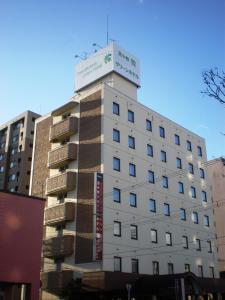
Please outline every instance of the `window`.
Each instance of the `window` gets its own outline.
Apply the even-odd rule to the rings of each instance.
[[[150,120],[146,119],[146,130],[151,131],[152,131],[152,122]]]
[[[202,265],[198,265],[198,275],[199,277],[203,277],[203,266]]]
[[[17,153],[17,149],[16,148],[12,148],[11,153],[11,155],[15,155]]]
[[[176,165],[178,169],[182,169],[182,163],[181,159],[177,157],[176,160]]]
[[[150,212],[154,212],[155,214],[156,210],[156,203],[154,199],[149,199],[149,210]]]
[[[114,271],[119,271],[120,273],[122,269],[121,258],[122,257],[114,256],[114,257]]]
[[[201,191],[201,197],[202,201],[207,202],[207,193],[205,191]]]
[[[128,121],[134,123],[134,112],[130,110],[128,110]]]
[[[120,237],[121,235],[121,222],[117,221],[114,221],[114,236],[116,236]]]
[[[153,275],[159,275],[159,262],[158,261],[154,261],[152,262],[153,268]]]
[[[129,148],[135,149],[135,138],[131,136],[128,136],[128,144]]]
[[[12,168],[16,167],[16,161],[12,161],[11,160],[10,165],[9,167]]]
[[[161,151],[161,160],[162,162],[166,162],[166,152],[162,150]]]
[[[157,230],[153,229],[152,228],[150,233],[151,235],[151,242],[153,243],[157,243],[158,242],[157,239]]]
[[[173,263],[168,263],[168,274],[170,275],[174,274],[174,267]]]
[[[215,267],[211,266],[209,268],[210,273],[210,277],[214,278],[215,277],[214,272],[214,268]]]
[[[154,174],[154,172],[149,170],[148,173],[148,179],[149,183],[155,183]]]
[[[188,163],[188,169],[190,174],[194,174],[194,168],[192,163]]]
[[[200,178],[204,179],[205,177],[204,169],[200,168],[199,170],[200,176]]]
[[[180,220],[186,221],[186,210],[184,208],[180,208]]]
[[[168,246],[172,246],[172,234],[170,232],[166,232],[165,236],[166,240],[166,245]]]
[[[167,188],[168,188],[168,177],[164,176],[162,176],[162,187]]]
[[[136,177],[136,168],[135,164],[131,163],[129,163],[129,175],[135,177]]]
[[[190,272],[190,264],[185,264],[185,272]]]
[[[197,251],[201,251],[201,243],[200,239],[196,239],[196,249]]]
[[[199,146],[197,146],[197,152],[199,157],[202,157],[202,148]]]
[[[139,272],[139,263],[138,259],[131,259],[131,269],[132,273],[134,273],[138,274]]]
[[[0,161],[4,160],[4,155],[2,154],[0,154]]]
[[[164,215],[166,216],[170,216],[170,205],[168,203],[164,203]]]
[[[118,103],[113,102],[113,114],[120,115],[120,108]]]
[[[153,146],[149,144],[147,144],[147,155],[151,157],[153,157]]]
[[[131,235],[131,239],[133,239],[137,240],[138,238],[138,230],[137,225],[132,225],[134,224],[130,225]]]
[[[113,157],[113,170],[118,171],[120,171],[120,159],[115,157]]]
[[[182,244],[184,249],[188,249],[188,237],[186,236],[182,236]]]
[[[187,149],[188,151],[192,151],[192,145],[190,141],[189,140],[185,141],[187,142]]]
[[[12,181],[16,180],[16,174],[11,174],[8,179],[9,182]]]
[[[210,227],[209,226],[209,216],[208,215],[204,215],[204,226]]]
[[[207,244],[208,253],[212,253],[212,244],[210,240],[209,241],[208,239]]]
[[[191,196],[192,198],[196,198],[196,188],[192,186],[191,186],[190,190],[191,188]]]
[[[159,130],[160,137],[165,138],[165,129],[161,126],[160,125]]]
[[[15,135],[12,139],[12,143],[16,143],[19,139],[19,135]]]
[[[113,129],[113,141],[120,142],[120,131],[116,129]]]
[[[4,171],[4,167],[2,166],[0,166],[0,173],[3,173]]]
[[[192,221],[196,224],[198,224],[199,220],[198,222],[198,213],[197,212],[193,212],[192,215]]]
[[[113,188],[113,201],[119,203],[121,202],[121,193],[120,189],[116,188]]]
[[[130,193],[129,196],[129,202],[130,206],[135,207],[137,207],[136,194],[134,193]]]
[[[175,140],[175,144],[178,145],[180,145],[180,139],[179,135],[175,134],[174,136]]]
[[[178,182],[178,192],[182,194],[184,194],[184,184],[182,182]]]

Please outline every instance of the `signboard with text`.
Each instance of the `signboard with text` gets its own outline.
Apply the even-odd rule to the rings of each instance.
[[[96,260],[102,260],[103,244],[103,174],[99,173],[97,173],[96,188],[96,252]]]
[[[97,52],[85,60],[76,65],[75,84],[76,91],[77,91],[106,75],[113,71],[119,74],[125,78],[132,82],[139,87],[140,85],[140,68],[138,59],[114,43],[110,43],[106,48],[101,49]]]

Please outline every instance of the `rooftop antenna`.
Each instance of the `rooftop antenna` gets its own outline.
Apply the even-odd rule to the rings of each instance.
[[[86,60],[84,59],[86,58],[81,56],[77,54],[73,57],[77,58],[81,58],[79,59]]]
[[[107,46],[109,42],[109,35],[108,31],[109,19],[109,15],[107,15]]]

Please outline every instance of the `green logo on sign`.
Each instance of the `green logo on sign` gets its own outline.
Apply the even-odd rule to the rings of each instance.
[[[113,54],[109,53],[107,54],[106,54],[104,58],[104,62],[107,63],[111,61],[112,59],[112,55]]]

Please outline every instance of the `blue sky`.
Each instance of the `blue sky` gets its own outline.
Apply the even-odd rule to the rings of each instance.
[[[0,100],[1,104],[0,119],[0,124],[28,109],[43,114],[47,113],[66,102],[73,94],[74,88],[74,66],[77,61],[73,55],[93,51],[92,43],[96,42],[103,46],[106,46],[106,16],[109,15],[109,37],[117,41],[119,45],[136,55],[140,59],[141,67],[141,87],[139,91],[139,101],[187,128],[195,132],[206,139],[207,150],[209,159],[220,156],[225,154],[225,137],[219,133],[225,131],[225,107],[201,94],[202,84],[201,71],[215,66],[225,71],[225,0],[93,0],[66,0],[62,1],[54,0],[0,0]]]

